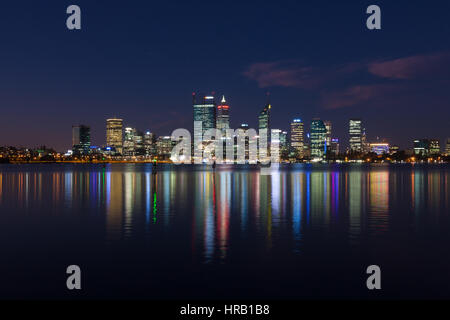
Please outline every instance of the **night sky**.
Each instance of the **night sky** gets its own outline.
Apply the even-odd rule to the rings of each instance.
[[[347,142],[348,118],[359,117],[364,120],[369,142],[379,137],[409,149],[414,138],[439,138],[443,144],[450,133],[450,1],[343,1],[204,1],[55,1],[1,1],[0,8],[0,145],[35,146],[47,144],[62,152],[71,147],[71,125],[81,123],[91,126],[93,145],[105,144],[105,119],[114,116],[124,118],[125,125],[152,131],[159,135],[167,135],[177,128],[192,128],[192,92],[224,94],[230,106],[231,123],[234,128],[244,122],[256,127],[258,113],[266,102],[266,92],[270,90],[272,107],[272,127],[288,130],[290,121],[298,117],[304,120],[308,129],[312,117],[333,121],[333,136]],[[80,5],[82,13],[82,31],[73,31],[66,29],[66,7],[72,4]],[[366,28],[366,7],[372,4],[380,5],[382,12],[382,30],[371,31]]]

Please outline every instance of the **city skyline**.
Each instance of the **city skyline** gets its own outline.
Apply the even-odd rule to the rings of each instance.
[[[340,145],[341,154],[345,151],[364,152],[363,147],[364,143],[368,149],[370,145],[387,143],[392,146],[399,146],[395,141],[389,140],[382,136],[373,132],[371,140],[367,138],[365,126],[367,122],[360,118],[351,118],[347,120],[347,131],[344,137],[336,136],[330,129],[337,127],[331,121],[316,117],[308,121],[294,117],[286,127],[276,128],[271,125],[272,113],[272,105],[267,97],[267,101],[261,111],[255,115],[258,123],[254,130],[269,129],[274,129],[287,133],[287,141],[290,147],[295,149],[300,143],[308,148],[306,140],[318,130],[320,137],[310,138],[310,145],[321,144],[323,148],[315,147],[317,149],[324,149],[324,152],[332,146],[332,141],[338,143],[338,154]],[[71,138],[72,144],[68,143],[68,147],[64,150],[55,150],[59,152],[70,150],[76,152],[77,148],[86,149],[86,142],[79,131],[87,128],[87,135],[90,146],[101,147],[115,147],[121,155],[127,140],[127,132],[141,130],[139,136],[145,137],[144,132],[148,135],[152,134],[155,140],[159,137],[171,136],[172,132],[178,128],[169,129],[170,133],[158,135],[149,128],[141,128],[132,125],[122,118],[114,116],[106,119],[106,133],[102,142],[96,143],[91,139],[91,126],[87,123],[72,124],[72,134]],[[192,96],[193,120],[204,122],[202,133],[209,129],[216,128],[220,130],[242,128],[242,124],[248,126],[248,121],[233,120],[234,123],[241,123],[235,127],[231,126],[232,114],[233,107],[228,104],[223,94],[220,103],[216,103],[215,95],[200,95],[194,92]],[[403,150],[412,150],[416,147],[417,141],[430,141],[437,144],[437,148],[445,154],[449,138],[437,138],[431,134],[424,137],[412,137],[408,146],[398,147]],[[27,147],[34,147],[45,146],[53,149],[53,145],[39,144],[35,146],[5,144],[0,146]],[[295,141],[299,138],[292,127],[301,123],[301,141]],[[187,128],[191,133],[194,140],[194,131],[191,124],[191,128]],[[290,140],[294,133],[294,141]],[[76,135],[79,143],[75,143]],[[316,129],[317,125],[321,129]]]
[[[0,77],[1,90],[0,145],[49,145],[61,151],[70,147],[70,126],[81,123],[90,125],[93,144],[100,144],[104,141],[103,123],[105,118],[115,116],[125,118],[130,126],[150,129],[158,135],[168,135],[173,128],[191,128],[191,117],[186,115],[190,93],[198,89],[206,93],[224,94],[230,107],[231,127],[236,128],[244,121],[254,128],[258,126],[256,115],[266,103],[264,93],[270,90],[274,107],[271,120],[273,127],[288,130],[292,118],[312,119],[318,117],[332,122],[335,137],[345,137],[347,120],[354,117],[365,119],[369,140],[380,135],[404,148],[410,147],[411,139],[439,138],[442,145],[448,136],[450,96],[448,91],[450,63],[450,47],[447,40],[449,29],[446,16],[448,1],[438,1],[431,6],[424,4],[411,5],[406,1],[376,1],[383,11],[383,29],[375,31],[367,30],[365,24],[367,3],[321,1],[322,5],[292,2],[266,3],[256,6],[248,3],[221,5],[215,2],[193,7],[183,2],[167,4],[136,3],[126,8],[114,2],[108,5],[81,0],[76,3],[83,9],[83,28],[78,31],[68,31],[65,25],[65,3],[48,7],[30,2],[28,12],[23,12],[22,2],[2,4],[0,24],[3,30],[11,30],[2,37],[3,45],[0,62],[2,73]],[[158,12],[150,21],[144,12]],[[207,17],[209,27],[205,29],[204,20],[192,17]],[[233,20],[233,25],[216,22],[225,20]],[[274,20],[284,23],[267,24],[263,21]],[[35,17],[40,17],[37,29]]]

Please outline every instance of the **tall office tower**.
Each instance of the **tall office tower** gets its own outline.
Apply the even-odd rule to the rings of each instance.
[[[81,155],[85,155],[89,154],[90,150],[91,141],[90,136],[90,127],[88,126],[82,125],[78,125],[76,126],[72,126],[72,150],[74,154]]]
[[[446,155],[449,156],[450,156],[450,138],[447,138],[446,146],[445,151]]]
[[[216,126],[216,105],[213,96],[204,96],[201,102],[197,102],[197,98],[195,92],[193,95],[193,109],[194,131],[194,146],[197,146],[194,149],[194,161],[196,162],[203,161],[203,152],[205,149],[206,145],[210,144],[211,141],[204,141],[203,137],[206,131],[210,129],[214,129]],[[201,125],[201,129],[200,131],[199,125]]]
[[[370,143],[367,141],[366,130],[364,127],[362,130],[362,139],[361,137],[362,145],[362,152],[365,153],[369,153],[370,151]]]
[[[281,161],[280,160],[282,148],[281,141],[283,135],[282,130],[278,129],[271,129],[271,137],[270,144],[269,144],[271,160],[277,162]]]
[[[138,130],[136,130],[134,136],[133,135],[134,151],[134,155],[139,156],[144,156],[146,155],[146,151],[144,145],[144,135],[142,131]]]
[[[349,134],[350,138],[349,141],[350,151],[353,152],[362,152],[363,150],[363,138],[362,121],[359,119],[350,119],[349,124]]]
[[[197,103],[197,99],[195,93],[193,96],[193,106],[194,122],[201,122],[202,128],[202,136],[206,130],[216,128],[216,105],[213,96],[205,96],[200,103]]]
[[[285,131],[281,131],[280,134],[279,138],[280,140],[280,148],[286,148],[284,149],[288,148],[288,140],[287,135],[289,134]]]
[[[441,150],[440,149],[440,143],[438,139],[430,139],[429,142],[429,154],[432,155],[439,155]]]
[[[117,153],[122,154],[123,142],[123,120],[121,119],[111,118],[113,119],[107,119],[106,136],[106,141],[107,147],[114,147]]]
[[[291,124],[291,141],[290,145],[293,152],[295,153],[296,157],[301,158],[304,156],[304,125],[301,119],[294,119]]]
[[[123,144],[123,155],[126,156],[134,156],[135,154],[135,141],[136,129],[128,127],[126,127],[124,132],[125,132]]]
[[[221,102],[221,104],[217,107],[216,128],[220,130],[222,137],[221,136],[222,142],[223,151],[222,158],[225,162],[230,162],[230,163],[234,162],[234,155],[227,155],[226,151],[227,149],[227,144],[233,144],[234,140],[233,137],[226,137],[226,130],[230,128],[229,107],[226,103],[225,97],[223,95]]]
[[[265,162],[270,160],[270,144],[271,138],[270,121],[270,117],[271,105],[268,101],[268,104],[264,108],[258,115],[258,130],[259,128],[257,145],[258,147],[258,158],[260,162]],[[266,141],[262,140],[263,138],[262,133],[263,135],[264,129],[266,137],[265,136]],[[267,151],[263,152],[262,145],[263,147],[265,143]]]
[[[246,164],[249,160],[250,154],[250,143],[256,143],[254,140],[247,136],[249,128],[249,124],[243,123],[239,126],[239,129],[243,130],[246,135],[245,137],[244,144],[244,157]],[[234,151],[235,157],[239,162],[239,157],[237,148],[238,148],[239,141],[238,140],[238,136],[234,136]]]
[[[331,143],[332,137],[331,139],[332,131],[332,125],[331,121],[324,121],[325,126],[327,131],[326,134],[326,144],[327,150],[331,147]]]
[[[326,138],[327,130],[325,125],[323,121],[319,119],[313,119],[311,123],[311,131],[310,135],[311,143],[311,158],[315,160],[324,159],[326,152]]]
[[[145,156],[150,157],[154,155],[155,155],[155,135],[149,131],[147,131],[144,135],[144,142]]]
[[[216,126],[216,104],[213,96],[206,96],[202,98],[201,102],[198,102],[195,92],[192,96],[192,103],[194,111],[194,160],[196,163],[200,162],[204,160],[203,153],[207,145],[209,145],[211,141],[209,139],[204,141],[203,137],[206,131],[210,129],[214,129]]]
[[[259,130],[264,129],[268,129],[268,133],[269,135],[270,125],[270,116],[271,104],[267,104],[264,108],[259,114],[258,119],[258,126]]]
[[[289,151],[288,132],[286,131],[282,131],[280,134],[280,153],[281,159],[286,160],[289,158]]]
[[[225,97],[223,96],[221,103],[217,108],[216,128],[221,130],[223,131],[230,128],[230,127],[229,107],[226,103]]]

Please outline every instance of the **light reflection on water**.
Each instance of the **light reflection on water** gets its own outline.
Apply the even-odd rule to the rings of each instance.
[[[315,288],[322,278],[328,267],[333,278],[335,270],[348,273],[342,278],[358,282],[367,263],[379,263],[391,272],[390,279],[400,279],[397,287],[406,286],[401,280],[436,274],[436,278],[421,281],[418,288],[405,287],[403,298],[409,294],[421,297],[432,287],[437,297],[449,297],[450,278],[433,270],[450,268],[448,245],[450,237],[449,165],[369,165],[358,166],[292,165],[270,175],[263,175],[255,168],[228,168],[168,167],[159,166],[156,174],[150,165],[93,165],[4,165],[0,166],[0,241],[0,254],[3,258],[0,271],[13,281],[2,284],[16,289],[21,267],[40,262],[48,269],[62,267],[55,264],[55,256],[64,265],[76,260],[103,270],[111,259],[115,262],[107,265],[111,274],[116,272],[133,284],[137,296],[172,297],[183,280],[187,289],[183,292],[188,296],[196,292],[200,298],[210,296],[200,290],[213,280],[218,281],[227,294],[236,294],[234,279],[241,280],[246,289],[239,291],[243,296],[277,297],[281,294],[289,297],[310,296],[305,287]],[[342,291],[332,292],[338,285],[331,283],[326,294],[341,296]],[[98,273],[99,287],[113,286]],[[267,291],[258,290],[261,281],[270,281]],[[30,297],[36,292],[41,274],[35,276],[36,288],[30,290]],[[112,297],[121,292],[110,287]],[[408,277],[401,276],[406,269],[410,273]],[[349,289],[349,296],[360,296]],[[10,269],[5,261],[16,264]],[[350,288],[361,288],[357,282]],[[104,291],[93,296],[104,297]],[[148,292],[148,286],[158,290]],[[55,297],[50,288],[48,296]],[[162,282],[155,283],[154,276]]]
[[[151,166],[138,166],[128,165],[123,167],[118,166],[81,168],[63,168],[59,171],[47,170],[37,170],[21,171],[21,168],[0,171],[0,204],[10,204],[23,209],[45,205],[55,216],[64,212],[75,214],[84,210],[105,216],[105,242],[109,243],[146,234],[150,236],[155,228],[166,230],[175,230],[182,228],[191,230],[192,254],[201,254],[206,264],[216,259],[225,261],[231,244],[230,236],[237,237],[233,245],[238,246],[243,234],[249,232],[262,239],[266,250],[270,250],[277,238],[290,238],[293,242],[292,251],[301,254],[304,231],[312,230],[327,233],[337,233],[348,238],[349,245],[358,245],[362,236],[377,236],[390,231],[391,207],[409,208],[416,217],[415,223],[419,223],[421,214],[428,211],[436,224],[440,212],[448,212],[448,170],[415,168],[395,170],[388,166],[374,167],[370,169],[329,167],[322,169],[302,167],[279,171],[271,175],[260,175],[259,170],[205,170],[162,170],[156,174],[151,172]]]

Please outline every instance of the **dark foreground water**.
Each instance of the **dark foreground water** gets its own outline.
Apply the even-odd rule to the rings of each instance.
[[[450,298],[450,200],[449,185],[450,167],[446,165],[292,165],[270,175],[262,175],[254,168],[219,168],[214,172],[207,168],[181,167],[159,167],[157,174],[152,174],[150,165],[0,165],[0,298],[117,298],[188,299],[251,298],[255,299],[346,298]],[[72,264],[80,265],[82,272],[82,291],[76,292],[66,290],[66,267]],[[372,264],[380,265],[382,274],[382,291],[373,292],[366,289],[366,267]]]

